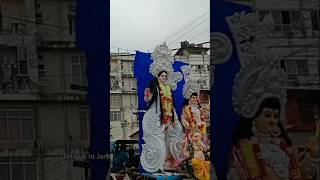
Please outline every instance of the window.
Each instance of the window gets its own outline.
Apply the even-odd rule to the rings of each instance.
[[[128,63],[124,61],[122,61],[122,66],[121,64],[123,74],[128,74],[128,70],[129,72],[128,67]]]
[[[80,126],[80,136],[81,140],[89,140],[90,128],[90,112],[88,108],[81,108],[83,107],[79,108],[79,112]]]
[[[111,61],[110,65],[111,71],[111,73],[118,73],[118,65],[116,61]]]
[[[76,5],[72,4],[71,3],[68,7],[69,12],[74,13],[76,12]]]
[[[282,29],[284,32],[288,32],[291,31],[291,19],[290,12],[288,11],[281,11],[282,21]]]
[[[19,66],[18,64],[19,69],[19,71],[18,69],[20,75],[27,75],[28,73],[27,57],[27,51],[26,47],[18,47],[17,54],[18,52],[18,60]]]
[[[68,8],[69,11],[68,16],[69,30],[69,34],[72,35],[74,30],[75,30],[75,18],[76,6],[74,5],[69,5]]]
[[[312,29],[315,31],[319,31],[320,29],[320,11],[311,11],[311,17],[312,25]]]
[[[120,90],[119,80],[113,76],[110,76],[110,89],[111,91],[115,91]]]
[[[34,157],[30,156],[13,156],[11,157],[0,157],[0,168],[1,180],[31,180],[29,179],[37,180],[37,175],[36,160]]]
[[[303,23],[302,14],[300,11],[292,11],[290,12],[291,16],[291,20],[292,19],[291,23],[293,30],[297,30],[301,32],[303,31],[304,27]]]
[[[75,15],[70,13],[69,12],[68,18],[69,30],[69,34],[72,35],[74,30],[75,30]]]
[[[35,15],[35,19],[37,24],[42,24],[43,23],[42,14],[43,13],[36,13]]]
[[[33,111],[30,109],[6,109],[2,108],[4,109],[0,109],[0,140],[33,140],[34,138],[34,118]]]
[[[41,78],[45,76],[45,66],[43,60],[43,55],[39,54],[38,55],[38,74],[39,78]]]
[[[36,9],[40,9],[41,5],[40,7],[40,2],[39,4],[36,0],[35,3],[35,7]]]
[[[120,96],[116,95],[111,95],[111,99],[110,103],[111,101],[110,106],[113,108],[120,108],[121,104],[121,100]]]
[[[123,73],[124,74],[128,75],[129,73],[129,75],[133,73],[134,72],[133,63],[132,62],[122,61],[122,65],[121,65]]]
[[[208,80],[204,79],[202,81],[203,86],[207,87],[208,86],[207,81]]]
[[[11,23],[12,28],[13,32],[18,33],[25,33],[26,27],[27,29],[27,24],[23,23]]]
[[[87,81],[85,71],[86,64],[84,56],[71,56],[72,74],[72,81],[74,84],[86,86],[87,85]]]
[[[209,71],[208,66],[209,65],[204,65],[204,71],[207,72]]]
[[[134,107],[137,107],[137,96],[135,95],[131,95],[130,98],[130,102],[131,104],[130,105]]]
[[[297,60],[297,66],[298,74],[301,75],[305,75],[309,73],[308,68],[308,64],[307,60]]]
[[[288,75],[307,75],[309,73],[308,64],[308,60],[306,59],[288,59],[286,62],[286,70]]]
[[[201,91],[200,94],[200,98],[199,96],[201,103],[209,103],[210,97],[205,91]]]
[[[259,20],[262,21],[265,17],[265,16],[269,14],[272,16],[275,23],[275,27],[274,32],[290,32],[294,30],[296,31],[300,31],[301,33],[302,23],[301,15],[300,11],[272,11],[262,10],[264,11],[259,11]]]
[[[272,11],[271,14],[273,18],[275,23],[275,27],[274,31],[279,32],[283,31],[282,30],[281,14],[280,11]]]
[[[45,69],[44,71],[45,67],[44,69],[44,64],[38,64],[38,72],[39,78],[41,78],[45,76]]]
[[[287,60],[286,63],[286,70],[288,74],[296,74],[296,64],[295,60],[289,59],[291,60]]]
[[[120,121],[121,119],[121,115],[120,111],[110,111],[110,121]]]
[[[302,123],[307,124],[314,123],[314,117],[315,113],[313,113],[317,110],[315,109],[320,107],[317,106],[312,104],[310,104],[304,103],[306,104],[302,104]]]
[[[134,63],[130,62],[130,69],[131,73],[134,73]]]
[[[133,87],[129,84],[132,84],[130,82],[130,78],[123,78],[122,85],[123,90],[126,91],[131,91],[131,89],[129,88]]]
[[[269,11],[262,11],[264,10],[258,12],[259,14],[259,20],[260,22],[264,20],[265,16],[269,14]]]
[[[1,10],[1,5],[0,7],[0,32],[3,28],[3,18]]]
[[[4,55],[0,54],[0,65],[3,65],[4,63]]]
[[[130,89],[128,90],[132,91],[136,89],[137,89],[137,85],[136,80],[135,78],[130,78]]]
[[[135,90],[137,87],[136,79],[134,78],[123,78],[123,82],[122,83],[124,92],[125,91],[135,91]]]

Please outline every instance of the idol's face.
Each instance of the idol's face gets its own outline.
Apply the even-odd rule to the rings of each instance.
[[[192,137],[192,140],[195,142],[197,142],[201,140],[201,134],[199,133],[194,133]]]
[[[263,108],[261,113],[254,119],[256,128],[262,133],[269,134],[270,134],[273,129],[278,126],[279,116],[280,113],[279,110],[275,109],[267,108]]]
[[[191,104],[193,105],[197,105],[198,103],[198,96],[193,96],[195,95],[191,96],[190,101]]]
[[[162,72],[159,76],[158,78],[161,83],[166,83],[167,79],[167,73],[166,72]]]

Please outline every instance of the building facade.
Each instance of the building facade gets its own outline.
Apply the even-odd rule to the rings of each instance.
[[[320,20],[319,1],[310,0],[280,1],[273,3],[260,0],[254,1],[256,11],[261,21],[265,15],[270,14],[275,22],[275,28],[270,37],[266,38],[264,42],[270,47],[280,56],[281,63],[287,75],[287,96],[286,119],[285,123],[290,135],[296,146],[303,146],[305,142],[303,138],[314,135],[315,129],[315,118],[319,116],[320,100],[320,81],[319,77],[320,67],[319,40],[320,36]]]
[[[320,55],[319,48],[320,21],[319,0],[273,0],[269,1],[259,0],[235,0],[235,2],[243,3],[253,5],[255,13],[261,22],[267,15],[271,15],[274,25],[274,30],[269,36],[264,38],[263,44],[270,48],[276,54],[281,58],[279,62],[287,75],[287,102],[284,123],[295,146],[299,146],[303,147],[305,143],[304,138],[314,135],[316,126],[315,119],[319,117],[320,101],[320,81],[319,77],[320,69]]]
[[[111,138],[115,140],[120,139],[130,139],[130,135],[135,132],[138,128],[137,110],[138,104],[137,89],[137,85],[136,80],[134,77],[134,62],[135,54],[122,53],[118,53],[114,54],[112,52],[110,62],[110,102],[110,130]]]
[[[32,179],[37,180],[52,179],[87,179],[84,169],[73,166],[78,159],[67,155],[78,153],[84,154],[88,152],[89,138],[89,111],[85,97],[86,93],[72,88],[72,85],[86,86],[85,66],[86,62],[84,55],[75,47],[75,25],[74,27],[76,0],[59,1],[55,0],[39,0],[35,1],[25,0],[0,0],[0,7],[0,169],[1,179],[8,180],[19,179],[23,180]]]

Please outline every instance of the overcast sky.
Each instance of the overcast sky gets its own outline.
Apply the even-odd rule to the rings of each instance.
[[[167,44],[171,49],[180,47],[180,42],[187,40],[196,43],[200,43],[209,41],[209,31],[210,15],[209,11],[210,7],[210,0],[110,0],[110,7],[111,11],[110,20],[110,46],[112,53],[117,51],[115,47],[126,48],[124,49],[144,51],[153,50],[156,45],[163,42],[172,35],[203,15],[203,16],[185,29],[166,41]],[[176,41],[176,39],[190,30],[191,31]],[[197,24],[198,26],[194,28]],[[119,50],[123,52],[124,50]]]

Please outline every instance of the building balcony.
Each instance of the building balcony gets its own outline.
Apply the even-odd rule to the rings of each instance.
[[[294,75],[288,75],[287,82],[287,88],[294,89],[320,89],[320,87],[319,74],[314,74],[298,75],[292,74]]]
[[[1,30],[0,31],[0,44],[8,44],[8,41],[9,43],[9,45],[13,43],[11,42],[10,44],[9,40],[10,41],[16,41],[16,34],[14,34],[13,35],[12,30],[8,29],[5,30],[5,29]]]
[[[38,99],[38,97],[34,94],[27,94],[15,93],[17,94],[11,93],[13,94],[0,94],[0,100],[5,101],[33,101]]]
[[[210,86],[206,85],[200,85],[201,90],[210,90]]]
[[[110,90],[110,93],[113,94],[117,94],[122,93],[122,91],[118,89],[116,90]]]
[[[26,34],[25,32],[21,31],[15,32],[10,29],[4,29],[0,30],[0,45],[13,46],[17,46],[17,45],[19,38],[18,39],[17,36],[24,35],[26,36],[23,37],[25,42],[29,42],[33,40],[33,37],[29,35],[31,34]]]
[[[122,89],[122,93],[129,94],[137,94],[137,91],[135,90]]]
[[[123,72],[122,75],[122,77],[131,78],[135,77],[134,76],[133,72]]]
[[[110,71],[110,75],[115,76],[119,76],[117,75],[121,72],[117,69],[111,69]]]
[[[37,99],[36,94],[38,90],[38,85],[30,79],[25,77],[15,76],[11,75],[13,76],[10,79],[6,78],[7,79],[1,81],[0,84],[0,100],[33,100]]]
[[[77,49],[76,42],[72,41],[38,41],[37,44],[37,48],[40,49],[49,49],[60,50],[73,49]]]
[[[306,124],[300,123],[298,124],[291,124],[287,125],[288,127],[288,132],[292,132],[290,133],[297,132],[314,132],[316,129],[316,125],[314,124]]]

